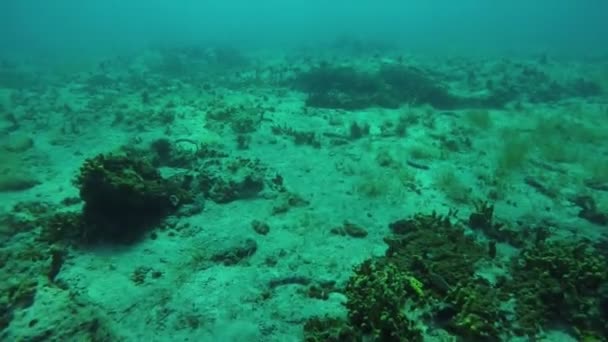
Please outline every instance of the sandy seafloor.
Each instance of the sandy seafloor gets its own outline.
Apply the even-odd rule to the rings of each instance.
[[[40,278],[32,305],[14,309],[12,321],[3,333],[4,341],[45,340],[44,330],[68,340],[85,339],[77,332],[79,323],[94,318],[118,340],[135,341],[299,341],[305,319],[315,315],[345,316],[345,295],[335,291],[325,300],[309,298],[299,283],[269,288],[275,280],[299,277],[313,282],[334,281],[339,285],[346,283],[354,266],[371,257],[384,255],[389,223],[416,213],[445,212],[456,207],[462,220],[474,209],[473,200],[494,197],[496,217],[507,222],[550,223],[553,237],[563,239],[586,238],[596,242],[606,238],[607,228],[584,220],[570,198],[581,193],[593,195],[602,211],[608,203],[608,192],[584,186],[590,177],[608,183],[608,128],[608,103],[605,96],[562,99],[545,103],[520,103],[500,109],[442,110],[426,105],[403,104],[397,109],[373,108],[349,110],[306,107],[306,94],[274,79],[277,68],[315,62],[325,57],[296,57],[273,51],[258,52],[251,58],[256,61],[247,68],[181,64],[175,70],[156,68],[162,52],[147,49],[128,56],[106,58],[82,65],[46,66],[27,62],[3,65],[5,80],[0,88],[1,134],[3,177],[29,184],[14,190],[10,184],[0,194],[2,216],[10,217],[16,203],[39,202],[59,210],[78,210],[80,203],[67,207],[61,200],[79,196],[73,181],[85,159],[126,146],[145,146],[156,139],[167,138],[179,149],[194,150],[194,142],[214,146],[233,155],[256,159],[281,176],[290,192],[309,202],[276,214],[273,210],[280,198],[268,188],[252,198],[220,204],[205,199],[200,213],[166,218],[169,225],[151,230],[138,242],[127,245],[104,243],[71,249],[53,284],[27,267],[31,260],[19,260],[27,277]],[[606,82],[606,65],[594,60],[551,60],[542,63],[535,56],[506,58],[513,62],[536,66],[555,76],[582,75]],[[263,114],[263,119],[248,136],[248,148],[238,148],[236,136],[229,123],[210,119],[208,114],[228,105],[253,116]],[[3,220],[2,249],[35,248],[35,230],[20,231],[14,218]],[[453,75],[446,83],[458,92],[484,91],[459,88],[459,71],[446,59],[405,54],[405,61]],[[212,261],[210,256],[253,239],[258,250],[231,266]],[[290,137],[272,133],[278,125],[315,133],[321,147],[295,143]],[[493,278],[492,272],[504,273],[514,248],[499,242],[497,259],[477,276]],[[360,66],[394,62],[394,55],[336,57],[337,62]],[[361,238],[331,234],[331,229],[347,221],[365,228],[368,236]],[[504,58],[453,58],[478,70],[490,70]],[[411,119],[404,136],[382,134],[385,122],[397,122],[403,115]],[[521,155],[503,171],[499,166],[514,139]],[[576,340],[558,329],[539,333],[539,341]],[[451,152],[441,146],[441,136],[467,142],[468,147]],[[426,340],[449,341],[448,333],[439,329],[427,329]],[[357,139],[350,137],[350,124],[369,125],[369,133]],[[271,228],[266,236],[255,232],[250,222],[260,219]],[[523,180],[536,178],[552,195],[543,194]],[[142,89],[128,78],[139,77],[149,93],[147,101],[142,101]],[[161,167],[164,176],[189,171],[179,168]],[[20,276],[4,272],[2,283]],[[331,144],[331,137],[344,137],[342,144]],[[561,123],[560,129],[542,129],[552,123]],[[382,157],[392,159],[391,167],[379,161]],[[136,272],[145,272],[143,279],[135,279]]]

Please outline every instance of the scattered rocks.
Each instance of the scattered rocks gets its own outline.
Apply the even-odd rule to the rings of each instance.
[[[32,188],[42,183],[39,180],[32,176],[25,174],[20,174],[11,172],[7,174],[0,174],[0,192],[9,192],[24,191]]]
[[[302,207],[306,206],[310,204],[310,202],[299,195],[294,193],[288,192],[282,192],[277,198],[274,205],[272,209],[272,214],[276,215],[277,214],[282,214],[288,212],[292,208],[298,207]]]
[[[270,229],[269,225],[267,223],[257,220],[253,220],[251,223],[252,229],[257,233],[261,235],[266,235],[269,233]]]
[[[349,236],[355,238],[365,238],[368,234],[366,229],[356,224],[345,221],[342,226],[333,228],[331,229],[331,233],[337,235],[345,236]]]
[[[572,202],[577,205],[580,209],[578,216],[592,223],[603,226],[608,226],[608,213],[600,211],[594,198],[590,196],[585,195],[581,195],[574,198]]]
[[[234,265],[250,257],[256,253],[258,247],[256,241],[252,239],[245,239],[247,240],[238,241],[231,246],[226,248],[223,250],[218,252],[212,256],[211,260],[215,262],[221,263],[227,266]]]
[[[9,152],[16,153],[22,153],[27,151],[34,147],[34,140],[30,136],[24,135],[11,135],[9,138],[9,142],[2,146],[3,149]]]

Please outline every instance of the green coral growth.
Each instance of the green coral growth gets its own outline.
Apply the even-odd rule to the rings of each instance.
[[[454,314],[446,325],[446,330],[464,338],[468,341],[496,341],[507,335],[510,325],[504,312],[499,311],[502,297],[499,289],[491,286],[486,282],[479,280],[475,281],[471,280],[467,284],[463,284],[453,289],[445,299],[447,305],[453,308]]]
[[[407,300],[418,295],[411,285],[411,276],[393,264],[382,260],[370,260],[364,262],[355,269],[355,273],[349,280],[346,286],[348,317],[350,323],[364,334],[372,336],[373,340],[390,341],[416,341],[421,340],[421,334],[414,326],[413,322],[409,320],[403,309]]]
[[[561,242],[549,242],[538,246],[526,248],[521,252],[521,256],[513,261],[512,270],[513,281],[509,285],[508,291],[515,295],[517,302],[516,310],[520,327],[523,333],[532,335],[556,322],[572,326],[578,336],[608,336],[608,273],[608,263],[605,257],[598,253],[596,249],[587,242]]]
[[[304,328],[304,342],[331,342],[354,341],[360,341],[362,340],[358,333],[345,321],[339,318],[323,317],[314,317],[306,321]]]
[[[389,246],[386,255],[403,269],[410,270],[416,278],[426,286],[427,292],[435,296],[443,296],[453,287],[464,280],[471,279],[475,272],[475,263],[487,256],[486,248],[479,244],[472,236],[466,235],[463,227],[451,223],[450,216],[442,216],[434,213],[429,215],[418,214],[411,218],[399,220],[388,225],[394,234],[384,239]]]
[[[594,245],[588,241],[551,241],[545,228],[534,229],[534,235],[527,229],[513,230],[493,218],[493,206],[485,202],[477,205],[468,222],[452,219],[455,215],[454,211],[445,216],[435,214],[417,214],[409,218],[398,220],[388,225],[393,233],[385,238],[388,248],[385,256],[368,260],[356,267],[345,288],[348,325],[362,336],[379,341],[415,341],[421,338],[421,325],[444,331],[464,341],[502,341],[515,337],[533,339],[541,332],[559,326],[569,328],[572,335],[583,341],[600,341],[608,334],[608,256],[602,243]],[[519,252],[507,259],[496,246],[496,240],[521,248]],[[496,274],[491,278],[486,276],[485,267],[501,268],[504,274]],[[476,237],[463,225],[485,234],[485,239]]]
[[[410,218],[396,221],[388,225],[394,234],[385,239],[389,247],[386,254],[388,259],[405,271],[412,272],[418,282],[425,287],[424,295],[425,303],[421,308],[431,313],[433,324],[442,327],[455,334],[471,340],[497,340],[506,333],[506,317],[499,309],[499,291],[487,282],[477,278],[476,273],[477,263],[491,259],[486,247],[465,231],[465,227],[458,223],[453,223],[451,219],[457,213],[451,212],[444,216],[436,214],[417,214]]]

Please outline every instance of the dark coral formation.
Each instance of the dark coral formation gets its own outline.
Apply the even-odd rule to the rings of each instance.
[[[539,244],[544,242],[550,234],[547,227],[526,226],[522,226],[514,228],[509,225],[497,221],[494,216],[494,206],[487,202],[481,201],[475,203],[475,210],[469,216],[467,224],[471,229],[481,231],[487,238],[492,239],[492,243],[499,242],[503,242],[519,248],[523,247],[528,243]]]
[[[595,224],[604,226],[608,226],[608,214],[600,209],[597,204],[594,198],[590,196],[586,195],[581,195],[571,199],[572,203],[578,206],[580,209],[578,216],[586,220]]]
[[[245,103],[238,105],[229,105],[222,101],[215,101],[210,104],[209,112],[207,114],[208,126],[215,131],[221,131],[225,126],[230,127],[233,132],[237,134],[246,134],[255,132],[260,126],[263,120],[266,109],[260,104],[255,104]]]
[[[188,150],[177,145],[180,144],[188,144],[193,146],[197,146],[195,142],[185,139],[179,139],[175,141],[172,141],[167,138],[160,138],[155,140],[150,144],[151,156],[150,155],[151,163],[156,167],[163,166],[177,168],[190,168],[194,163],[196,158],[195,154]],[[147,154],[143,154],[143,151],[130,151],[136,154],[141,154],[145,158]]]
[[[83,218],[86,229],[83,238],[98,238],[114,240],[132,239],[145,230],[158,222],[167,215],[176,211],[180,205],[190,200],[190,195],[175,181],[164,179],[156,168],[151,165],[147,160],[124,155],[106,155],[102,154],[85,161],[75,182],[80,191],[80,197],[84,201]]]
[[[192,204],[179,213],[183,215],[201,211],[205,198],[220,203],[228,203],[236,200],[252,198],[265,189],[285,193],[282,177],[270,171],[258,160],[230,156],[220,151],[188,141],[197,150],[188,152],[167,139],[162,138],[153,142],[149,151],[136,148],[128,148],[124,154],[102,154],[85,161],[74,183],[79,189],[81,199],[84,203],[82,212],[58,211],[39,217],[42,226],[41,239],[50,242],[68,241],[81,243],[102,240],[127,242],[132,241],[186,204]],[[163,178],[158,170],[160,166],[183,167],[197,171],[183,172],[169,178]]]

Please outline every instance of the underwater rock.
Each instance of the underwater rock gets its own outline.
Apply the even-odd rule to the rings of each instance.
[[[34,147],[34,139],[27,135],[11,135],[9,142],[3,145],[2,148],[8,152],[17,153],[22,153],[27,151]]]
[[[265,189],[267,180],[266,169],[258,160],[253,160],[245,158],[220,158],[207,159],[200,169],[196,178],[198,186],[207,197],[215,202],[224,204],[241,199],[252,198]]]
[[[286,213],[293,208],[309,206],[310,202],[298,194],[286,191],[279,193],[272,208],[272,213],[273,215]]]
[[[25,145],[20,144],[10,147],[5,146],[0,149],[0,192],[21,191],[29,189],[41,183],[36,174],[33,173],[32,168],[28,163],[24,162],[22,154],[17,152],[9,152],[6,148],[13,148],[16,150],[26,150],[30,148],[28,143],[23,144]]]
[[[332,228],[330,232],[335,235],[348,236],[355,238],[365,238],[368,234],[366,229],[356,224],[346,221],[340,226]]]
[[[599,209],[595,200],[593,197],[586,195],[583,195],[574,197],[571,201],[580,208],[578,216],[592,223],[599,225],[604,226],[608,225],[608,213],[603,212]]]
[[[28,190],[42,183],[38,180],[26,174],[7,173],[9,174],[0,174],[0,192],[8,192],[21,191]]]
[[[258,220],[252,220],[251,225],[252,229],[258,234],[262,235],[266,235],[268,234],[270,230],[270,226],[265,222]]]
[[[271,127],[272,134],[283,136],[290,136],[293,140],[294,144],[299,145],[305,145],[310,146],[316,148],[321,148],[321,143],[320,138],[317,132],[311,131],[307,131],[297,130],[291,127],[287,126],[275,125]]]
[[[256,253],[258,247],[256,241],[252,239],[246,239],[242,241],[237,241],[233,243],[233,245],[228,247],[212,256],[212,261],[216,262],[221,263],[228,266],[234,265],[247,258],[250,257]]]

